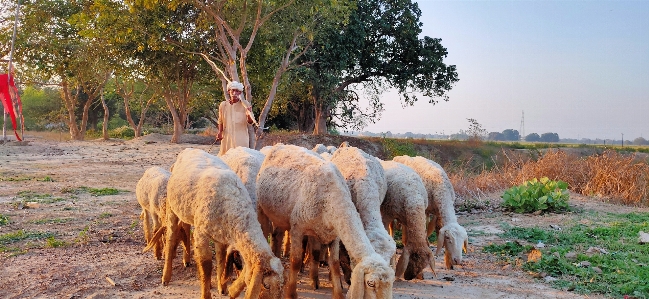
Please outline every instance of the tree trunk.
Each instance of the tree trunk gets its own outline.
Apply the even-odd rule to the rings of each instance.
[[[61,89],[63,101],[65,106],[68,113],[68,117],[67,122],[69,129],[70,135],[72,140],[83,140],[84,136],[80,132],[76,122],[76,117],[74,112],[75,104],[77,99],[71,95],[68,85],[67,81],[63,81],[61,84],[62,89]]]
[[[108,130],[109,114],[109,109],[105,101],[104,96],[103,89],[100,95],[100,96],[100,97],[104,112],[103,122],[102,131],[103,139],[105,140],[109,140]]]
[[[327,121],[330,116],[329,108],[327,104],[320,102],[323,101],[316,96],[312,96],[315,109],[315,125],[313,135],[321,135],[328,134],[327,125]]]
[[[173,95],[168,91],[164,91],[164,98],[171,113],[173,121],[173,132],[170,143],[179,143],[180,138],[184,132],[183,125],[183,121],[180,116],[177,109],[176,109],[172,99]]]

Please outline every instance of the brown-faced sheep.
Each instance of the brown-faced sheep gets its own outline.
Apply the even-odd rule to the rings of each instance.
[[[356,262],[348,297],[356,299],[369,298],[392,298],[392,286],[394,279],[394,272],[383,258],[376,253],[363,229],[360,217],[353,203],[345,180],[333,163],[326,161],[312,151],[292,145],[273,146],[267,154],[257,179],[257,188],[259,204],[262,210],[277,227],[290,231],[290,240],[303,240],[304,235],[315,236],[322,244],[331,244],[338,237],[345,243],[352,259]],[[301,267],[303,255],[302,242],[291,242],[289,274],[285,292],[286,298],[297,298],[296,286],[298,273]],[[332,269],[333,298],[344,298],[340,281],[340,267],[331,258],[335,253],[330,254],[329,265]],[[332,244],[329,250],[336,251]]]
[[[167,228],[167,238],[165,250],[165,262],[162,279],[164,286],[169,283],[171,276],[172,261],[178,241],[179,221],[194,225],[195,258],[201,282],[201,296],[205,299],[210,298],[210,282],[212,263],[212,254],[209,244],[213,240],[218,247],[225,249],[226,244],[233,244],[241,253],[244,263],[242,279],[237,279],[228,290],[231,298],[236,298],[247,284],[246,298],[281,298],[283,289],[283,268],[280,260],[273,255],[263,234],[251,199],[242,181],[222,160],[199,149],[185,149],[177,156],[168,185]],[[217,258],[217,273],[222,273],[218,268],[225,264]]]
[[[392,161],[381,161],[387,181],[387,193],[381,208],[383,223],[387,226],[395,219],[402,224],[402,241],[404,245],[402,253],[397,263],[395,274],[397,278],[402,277],[406,280],[410,280],[421,275],[426,266],[430,266],[435,274],[435,261],[433,253],[429,248],[426,231],[426,215],[425,211],[428,203],[427,193],[422,180],[414,170],[402,164]]]
[[[468,235],[465,229],[458,224],[454,208],[455,192],[448,176],[441,166],[435,162],[423,157],[398,156],[392,160],[407,165],[417,172],[422,179],[426,188],[428,195],[428,206],[426,210],[427,215],[432,215],[433,220],[428,224],[427,233],[429,236],[434,229],[437,234],[437,244],[436,255],[439,255],[442,249],[445,248],[445,264],[448,269],[453,269],[453,265],[458,265],[462,263],[462,251],[466,252],[468,241]]]

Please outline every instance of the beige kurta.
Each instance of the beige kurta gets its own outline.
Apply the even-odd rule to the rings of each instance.
[[[249,147],[249,138],[247,124],[247,118],[244,105],[239,102],[231,104],[226,100],[219,105],[219,113],[218,124],[223,124],[223,138],[221,142],[220,150],[218,155],[220,156],[226,153],[231,148],[239,146]],[[251,105],[245,100],[244,100],[249,107]]]

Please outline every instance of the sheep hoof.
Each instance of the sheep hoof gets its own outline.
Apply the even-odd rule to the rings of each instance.
[[[164,286],[168,286],[169,282],[162,282],[163,287]]]
[[[184,266],[187,267],[191,266],[190,265],[190,263],[188,262],[184,262]]]

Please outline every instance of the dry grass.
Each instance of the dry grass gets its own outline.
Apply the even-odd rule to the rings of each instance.
[[[610,150],[605,151],[600,154],[584,157],[561,150],[546,150],[538,159],[534,160],[511,151],[500,153],[505,157],[504,163],[489,170],[485,170],[476,175],[461,171],[455,171],[449,175],[458,195],[464,198],[475,198],[481,194],[485,194],[500,191],[533,178],[547,177],[553,180],[561,180],[567,182],[571,191],[587,195],[595,195],[629,205],[649,206],[649,163],[640,159],[634,154],[623,154]]]

